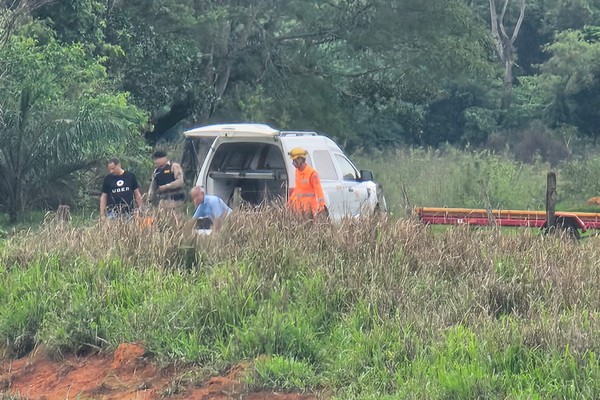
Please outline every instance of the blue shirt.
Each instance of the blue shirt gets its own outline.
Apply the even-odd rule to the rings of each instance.
[[[213,220],[222,216],[226,216],[232,211],[220,197],[212,195],[205,194],[204,202],[198,206],[192,218],[203,218],[207,217]]]

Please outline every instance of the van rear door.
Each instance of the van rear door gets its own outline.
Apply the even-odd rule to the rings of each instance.
[[[214,125],[198,127],[184,132],[184,136],[191,138],[205,138],[228,137],[251,137],[251,138],[275,136],[280,135],[280,131],[263,124],[223,124],[219,125]]]

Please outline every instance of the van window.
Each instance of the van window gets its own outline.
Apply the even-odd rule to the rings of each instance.
[[[265,160],[264,166],[258,166],[265,169],[278,169],[285,170],[285,163],[283,158],[281,149],[278,147],[273,145],[269,145],[266,155]]]
[[[209,171],[219,171],[223,172],[232,171],[265,170],[285,170],[285,165],[282,152],[276,145],[265,143],[258,143],[238,142],[236,143],[222,143],[217,149],[210,164]]]
[[[342,175],[343,180],[358,180],[359,175],[357,171],[351,163],[344,156],[337,154],[335,156]]]
[[[313,152],[314,157],[315,167],[321,179],[332,180],[337,180],[339,179],[336,172],[330,152],[326,150],[317,150]]]

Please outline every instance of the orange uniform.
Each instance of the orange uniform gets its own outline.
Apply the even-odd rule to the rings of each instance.
[[[295,174],[295,187],[289,199],[289,203],[293,209],[299,212],[311,212],[313,216],[325,209],[325,197],[318,173],[310,166],[306,164],[302,171],[297,168]]]

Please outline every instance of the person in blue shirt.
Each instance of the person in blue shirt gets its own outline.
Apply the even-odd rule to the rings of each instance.
[[[212,229],[218,229],[221,222],[232,210],[220,197],[206,194],[204,188],[200,186],[196,186],[191,189],[190,194],[196,208],[193,218],[200,222],[209,220]],[[198,228],[203,229],[210,228],[203,222]]]

